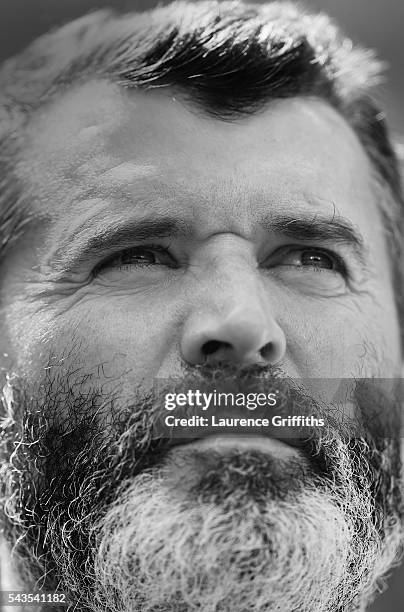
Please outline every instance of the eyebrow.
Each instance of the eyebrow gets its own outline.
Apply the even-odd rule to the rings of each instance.
[[[318,242],[329,241],[335,243],[341,244],[353,250],[357,257],[364,263],[365,247],[365,241],[359,229],[355,227],[353,223],[344,217],[335,215],[329,217],[318,214],[309,217],[305,215],[298,216],[285,214],[276,214],[276,216],[267,218],[265,224],[267,231],[274,232],[298,241],[311,241]]]
[[[87,223],[76,231],[74,237],[69,243],[65,243],[59,247],[54,255],[54,265],[59,272],[75,268],[81,264],[86,262],[93,256],[111,252],[115,249],[121,249],[132,247],[135,242],[167,237],[174,238],[190,235],[191,231],[190,225],[183,220],[170,217],[157,217],[140,220],[127,220],[121,224],[115,222],[110,225],[105,226],[105,220],[101,220],[102,228],[97,228],[97,221],[91,225]]]
[[[192,237],[195,232],[190,224],[184,220],[169,216],[158,217],[154,214],[153,218],[146,218],[139,220],[132,219],[105,225],[105,218],[86,223],[76,231],[74,237],[60,245],[53,257],[53,266],[57,272],[63,272],[77,268],[81,264],[88,262],[92,257],[110,254],[115,250],[121,250],[132,247],[136,241],[145,241],[160,238]],[[269,233],[274,233],[297,241],[306,242],[311,241],[317,243],[326,241],[341,244],[351,249],[362,263],[364,263],[364,240],[360,232],[348,219],[335,215],[331,217],[318,214],[308,216],[304,213],[297,215],[276,212],[269,215],[260,221],[260,225]]]

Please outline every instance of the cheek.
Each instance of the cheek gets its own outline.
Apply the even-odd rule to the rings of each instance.
[[[15,358],[12,369],[29,382],[35,384],[44,377],[44,369],[51,364],[63,377],[74,370],[76,377],[90,375],[92,384],[104,384],[112,388],[118,384],[122,390],[127,387],[130,394],[143,380],[150,381],[155,377],[167,352],[173,341],[172,334],[173,327],[172,316],[168,310],[151,308],[140,309],[135,307],[129,299],[118,304],[110,302],[102,305],[93,301],[62,312],[48,307],[38,311],[38,306],[31,308],[22,303],[20,308],[14,307],[7,326],[9,338],[8,343]]]
[[[287,319],[282,322],[288,341],[288,358],[293,365],[291,371],[297,371],[297,376],[304,378],[341,378],[382,376],[390,377],[395,375],[399,363],[398,330],[394,309],[388,309],[376,303],[374,299],[365,299],[361,299],[338,303],[325,301],[320,304],[308,303],[289,309]]]
[[[128,304],[125,308],[112,308],[98,309],[97,313],[93,312],[86,317],[74,322],[74,335],[70,325],[63,325],[63,329],[59,329],[58,338],[58,345],[63,344],[64,340],[72,346],[72,353],[76,367],[81,367],[84,372],[96,372],[98,376],[113,386],[118,380],[121,388],[128,387],[129,392],[133,394],[133,389],[144,381],[150,381],[157,373],[169,345],[169,332],[170,327],[167,319],[157,315],[150,309],[145,312],[132,309]]]
[[[313,320],[309,317],[302,320],[289,335],[288,354],[297,371],[297,377],[308,378],[335,378],[350,377],[355,369],[360,358],[361,346],[361,334],[357,331],[348,335],[344,326],[341,322],[330,321],[328,316]]]

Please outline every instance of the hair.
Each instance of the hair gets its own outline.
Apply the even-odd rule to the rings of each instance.
[[[325,100],[342,115],[354,130],[368,155],[380,186],[379,204],[392,264],[392,276],[402,331],[404,327],[404,275],[402,266],[404,227],[403,200],[398,160],[388,133],[384,118],[371,92],[379,82],[383,67],[372,52],[353,45],[324,14],[313,15],[292,3],[276,2],[260,5],[229,1],[206,1],[194,3],[180,1],[142,13],[120,13],[110,10],[97,11],[74,21],[39,38],[20,54],[4,63],[0,71],[0,167],[0,249],[4,249],[18,235],[29,218],[28,204],[24,202],[24,190],[14,168],[22,146],[25,126],[41,106],[61,95],[70,87],[93,78],[108,79],[125,88],[151,89],[166,87],[176,90],[206,113],[221,121],[234,121],[257,112],[274,99],[302,96],[312,96]]]

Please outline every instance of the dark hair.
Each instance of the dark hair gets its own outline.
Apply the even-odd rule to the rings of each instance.
[[[21,146],[23,126],[37,109],[72,85],[93,78],[107,78],[124,87],[149,89],[167,87],[177,90],[205,112],[220,120],[229,121],[257,112],[275,98],[298,96],[315,96],[325,100],[338,110],[355,131],[374,167],[376,176],[384,188],[380,203],[384,229],[389,239],[397,306],[403,323],[404,286],[402,266],[403,220],[403,202],[398,162],[388,135],[383,115],[371,95],[372,86],[378,82],[382,66],[371,51],[356,47],[343,36],[327,16],[309,14],[292,3],[272,2],[264,5],[209,1],[196,3],[178,2],[143,13],[117,13],[109,10],[92,13],[38,39],[26,51],[5,63],[0,73],[0,163],[3,167],[3,179],[0,185],[0,226],[3,246],[7,244],[28,218],[11,164]]]

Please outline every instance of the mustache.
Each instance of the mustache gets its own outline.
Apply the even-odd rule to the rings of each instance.
[[[11,455],[15,437],[24,444],[26,457],[37,465],[47,465],[42,469],[58,481],[72,473],[78,460],[93,471],[95,466],[110,473],[118,472],[120,478],[137,476],[143,470],[160,465],[173,445],[173,439],[162,433],[156,426],[167,413],[164,409],[164,394],[200,387],[209,392],[223,388],[227,391],[247,393],[252,389],[256,392],[275,386],[280,392],[276,412],[306,414],[324,418],[327,424],[325,431],[313,428],[289,438],[283,435],[284,440],[301,451],[320,474],[330,474],[329,450],[334,439],[362,438],[370,449],[383,449],[386,442],[397,438],[401,413],[393,396],[387,393],[372,379],[348,380],[356,410],[354,415],[344,414],[342,401],[325,402],[315,397],[301,379],[293,379],[278,367],[252,365],[243,367],[228,363],[185,368],[182,379],[160,379],[147,391],[137,390],[130,399],[123,400],[118,392],[103,393],[98,387],[84,387],[82,381],[87,378],[70,371],[65,377],[49,369],[46,382],[41,387],[41,393],[24,389],[23,382],[13,381],[12,413],[9,418],[14,433],[9,438],[10,447],[7,452]],[[189,415],[189,407],[178,407],[177,417]],[[346,397],[345,385],[340,396]]]

